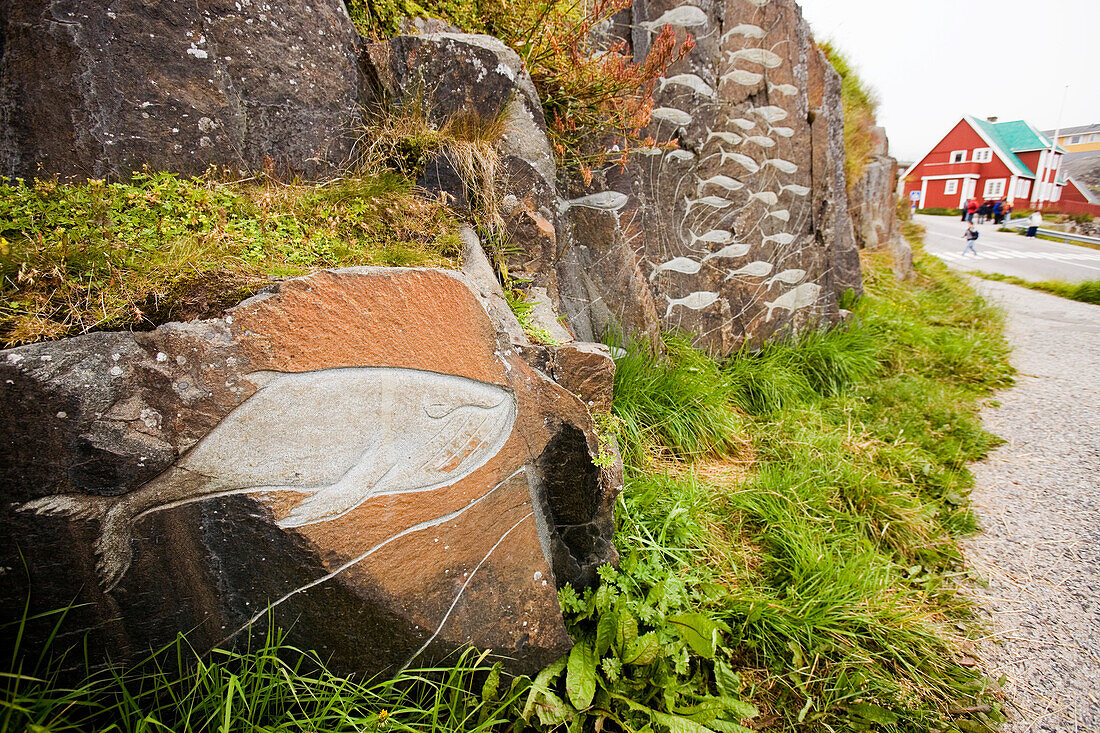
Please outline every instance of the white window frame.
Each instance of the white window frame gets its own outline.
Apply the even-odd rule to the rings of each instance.
[[[953,164],[958,163],[965,163],[967,156],[967,150],[957,150],[951,152],[949,158],[949,163]]]
[[[1071,136],[1069,144],[1079,144],[1081,141],[1081,137],[1083,136],[1077,135],[1073,135],[1075,136]]]
[[[958,179],[950,179],[945,181],[944,194],[947,195],[954,195],[958,193]]]
[[[1002,178],[986,179],[984,190],[983,197],[987,199],[994,198],[999,198],[1003,196],[1005,192],[1006,179]]]
[[[1015,198],[1025,199],[1025,200],[1029,198],[1031,191],[1031,181],[1028,179],[1020,179],[1017,184],[1017,188]]]
[[[992,149],[987,147],[988,148],[978,148],[973,151],[972,160],[977,163],[987,163],[992,161],[993,157],[993,153]]]

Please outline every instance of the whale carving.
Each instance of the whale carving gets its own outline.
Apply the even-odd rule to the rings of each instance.
[[[100,533],[95,545],[101,583],[111,591],[131,565],[131,534],[134,523],[150,513],[220,496],[248,493],[294,492],[307,495],[276,523],[282,528],[294,528],[337,519],[374,497],[398,493],[434,491],[453,484],[484,465],[502,448],[512,431],[517,412],[516,398],[505,388],[462,377],[412,369],[379,367],[349,367],[298,373],[256,372],[248,377],[260,388],[163,473],[130,493],[110,497],[81,494],[59,494],[24,503],[19,511],[100,520]]]

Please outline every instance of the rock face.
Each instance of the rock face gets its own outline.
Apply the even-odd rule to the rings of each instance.
[[[746,343],[756,344],[780,331],[839,321],[838,293],[860,287],[858,258],[847,214],[843,168],[844,157],[839,78],[815,47],[797,6],[789,0],[732,0],[718,10],[666,0],[635,0],[629,24],[635,58],[642,59],[663,24],[695,35],[697,47],[662,79],[648,132],[659,141],[677,139],[680,149],[642,151],[623,171],[606,170],[593,189],[571,191],[565,228],[579,265],[562,298],[572,323],[585,338],[596,338],[611,328],[650,336],[659,329],[684,329],[694,334],[697,344],[726,355]]]
[[[857,241],[861,248],[876,248],[887,244],[897,236],[896,214],[897,194],[897,161],[888,155],[888,141],[884,128],[876,127],[875,131],[875,145],[870,162],[862,177],[852,185],[850,199],[850,209]]]
[[[534,671],[569,648],[555,592],[565,582],[591,582],[597,565],[613,560],[611,508],[622,470],[593,460],[600,452],[587,406],[519,356],[555,363],[553,351],[514,343],[486,310],[489,294],[460,274],[436,270],[363,268],[320,272],[244,302],[223,319],[166,325],[147,333],[102,333],[0,352],[0,394],[5,432],[0,469],[4,622],[19,614],[29,585],[34,612],[77,602],[64,633],[90,632],[94,653],[119,661],[187,632],[196,648],[243,641],[272,621],[292,631],[291,642],[317,651],[343,671],[376,672],[431,662],[467,644],[496,650],[519,671]],[[593,396],[609,391],[605,366],[593,355],[573,371]],[[557,361],[574,366],[586,358],[565,350]]]
[[[316,0],[307,7],[287,0],[246,1],[204,0],[190,3],[118,0],[108,4],[91,0],[2,0],[0,10],[0,174],[21,177],[126,175],[147,165],[153,169],[200,173],[212,164],[255,171],[266,163],[312,176],[344,162],[350,151],[366,92],[357,58],[358,38],[341,0]]]

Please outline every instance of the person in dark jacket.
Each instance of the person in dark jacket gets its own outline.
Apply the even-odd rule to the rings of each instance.
[[[1005,200],[1001,199],[994,203],[993,208],[994,223],[998,225],[1002,224],[1004,216],[1004,208]]]
[[[964,256],[968,251],[977,256],[978,254],[974,246],[974,242],[978,239],[979,234],[973,222],[970,222],[967,229],[962,236],[966,241],[966,245],[961,254]]]

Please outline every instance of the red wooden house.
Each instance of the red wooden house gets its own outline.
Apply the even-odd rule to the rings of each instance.
[[[904,173],[904,194],[907,200],[917,199],[919,208],[960,208],[968,199],[976,198],[980,201],[1005,199],[1017,208],[1037,208],[1060,201],[1066,180],[1060,171],[1064,149],[1057,147],[1051,152],[1051,140],[1025,121],[999,122],[966,116],[947,133],[932,149]]]

